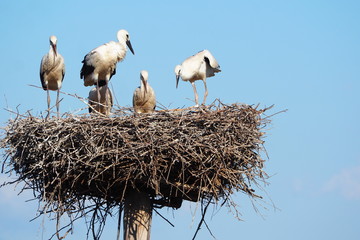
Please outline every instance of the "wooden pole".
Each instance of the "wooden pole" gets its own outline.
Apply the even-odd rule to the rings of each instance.
[[[151,201],[149,197],[146,193],[139,192],[135,190],[130,190],[132,191],[127,192],[125,199],[124,206],[124,240],[150,240],[150,233],[152,214],[152,205]]]

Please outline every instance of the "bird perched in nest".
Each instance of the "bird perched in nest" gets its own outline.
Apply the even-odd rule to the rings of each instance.
[[[40,70],[40,78],[43,89],[47,91],[47,96],[48,112],[47,117],[49,116],[50,108],[50,97],[49,90],[57,91],[57,98],[56,102],[57,112],[57,116],[59,119],[59,98],[60,88],[61,88],[65,73],[65,68],[64,59],[57,51],[57,36],[50,36],[50,48],[48,53],[44,55],[41,61]]]
[[[134,51],[131,44],[130,39],[129,33],[125,30],[118,30],[117,36],[118,42],[111,41],[98,47],[94,49],[85,56],[83,62],[82,60],[83,65],[80,72],[80,76],[84,81],[84,86],[89,86],[96,85],[97,89],[98,98],[100,98],[99,87],[105,85],[107,85],[112,76],[116,74],[116,64],[119,62],[124,60],[126,55],[127,50],[126,45],[134,55]]]
[[[195,81],[198,80],[202,80],[204,84],[205,90],[204,99],[202,104],[205,104],[208,93],[206,82],[206,78],[214,76],[216,72],[221,72],[220,67],[217,61],[211,53],[207,50],[203,50],[192,56],[184,60],[182,64],[175,67],[176,81],[176,89],[178,86],[179,78],[181,77],[183,81],[189,81],[192,85],[195,97],[195,101],[196,105],[194,106],[199,106],[198,101],[198,95],[196,90]]]
[[[88,100],[89,98],[89,105],[92,107],[89,107],[89,113],[91,113],[94,111],[100,113],[106,116],[109,116],[110,114],[111,109],[113,105],[113,99],[112,94],[110,90],[107,85],[105,85],[99,87],[100,98],[100,102],[99,100],[97,92],[97,88],[94,87],[94,88],[90,90]],[[107,96],[107,98],[105,94],[109,95]]]
[[[154,112],[156,105],[156,98],[155,93],[152,87],[149,85],[148,80],[148,72],[144,70],[140,72],[141,85],[137,88],[135,90],[133,96],[133,103],[134,111],[137,113],[150,113]]]

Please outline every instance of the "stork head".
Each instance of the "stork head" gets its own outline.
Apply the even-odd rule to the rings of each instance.
[[[126,44],[129,48],[133,55],[135,54],[130,41],[130,37],[128,32],[126,30],[122,29],[123,30],[119,30],[117,34],[117,38],[119,42],[121,42],[126,43]]]
[[[140,73],[140,78],[142,82],[143,87],[144,85],[145,92],[146,94],[147,90],[147,87],[148,73],[146,70],[142,70]]]
[[[176,80],[176,89],[178,86],[179,79],[180,77],[181,69],[181,65],[177,65],[175,68]]]
[[[50,45],[53,50],[55,54],[56,57],[57,53],[57,37],[53,35],[51,37],[50,35],[49,42],[50,40]]]

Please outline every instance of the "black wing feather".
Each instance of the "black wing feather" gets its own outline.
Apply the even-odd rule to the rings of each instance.
[[[112,73],[111,74],[110,78],[111,80],[112,76],[116,74],[116,65]]]
[[[80,78],[83,78],[87,76],[92,73],[93,73],[93,72],[95,68],[94,66],[88,64],[86,60],[86,58],[87,58],[89,54],[85,56],[83,62],[82,60],[83,65],[80,72]]]
[[[40,67],[40,77],[40,78],[42,86],[43,89],[46,90],[47,90],[47,85],[45,83],[44,77],[45,73],[43,70],[42,72]]]
[[[65,72],[63,68],[62,75],[62,80],[61,81],[63,82],[65,74]]]
[[[209,65],[211,68],[210,61],[205,55],[204,60],[208,66]]]

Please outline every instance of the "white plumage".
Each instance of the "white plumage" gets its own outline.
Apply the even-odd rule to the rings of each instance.
[[[124,59],[127,51],[126,44],[134,55],[134,51],[131,44],[130,39],[129,33],[125,30],[118,30],[117,36],[118,42],[111,41],[98,47],[94,49],[84,57],[83,64],[82,68],[80,72],[80,76],[84,81],[84,86],[89,86],[96,85],[97,89],[98,98],[100,98],[99,87],[107,85],[112,76],[116,74],[116,64]],[[104,94],[107,96],[109,94]]]
[[[150,113],[154,112],[156,105],[156,98],[155,93],[152,87],[149,85],[148,80],[148,72],[144,70],[140,72],[141,85],[137,88],[135,90],[133,96],[133,103],[134,111],[137,113]]]
[[[217,61],[211,53],[207,50],[203,50],[192,56],[184,60],[182,64],[175,67],[176,81],[176,87],[178,87],[178,83],[180,76],[183,81],[189,81],[192,85],[194,91],[195,99],[196,106],[199,106],[198,101],[198,95],[196,90],[195,81],[198,80],[202,80],[204,84],[205,90],[204,99],[202,104],[205,104],[208,93],[206,82],[206,78],[214,76],[216,72],[221,72],[220,67]]]
[[[99,85],[105,85],[111,78],[116,72],[116,64],[124,59],[126,55],[127,50],[126,45],[129,47],[130,51],[134,54],[130,39],[129,33],[125,30],[118,30],[117,36],[118,42],[111,41],[98,47],[94,49],[84,57],[83,64],[80,74],[80,76],[84,81],[84,86]]]
[[[92,113],[94,109],[95,111],[105,115],[105,116],[109,116],[113,105],[113,101],[112,94],[110,89],[107,90],[108,86],[107,87],[106,85],[99,88],[100,98],[100,102],[98,99],[97,89],[95,87],[90,90],[88,98],[89,100],[89,105],[92,107],[89,107],[89,113]],[[106,97],[105,93],[109,95]]]
[[[47,91],[48,114],[47,117],[49,116],[50,102],[50,97],[49,90],[57,91],[57,98],[56,103],[57,111],[57,115],[59,118],[59,93],[61,88],[65,73],[65,66],[63,57],[57,52],[57,40],[56,36],[50,36],[50,48],[48,53],[44,55],[41,61],[40,70],[40,78],[42,85],[43,89]]]

